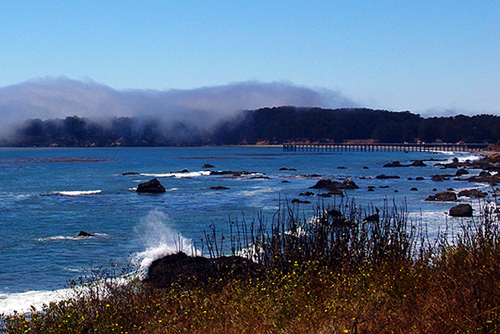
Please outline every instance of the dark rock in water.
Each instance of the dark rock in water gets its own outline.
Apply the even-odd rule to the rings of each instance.
[[[419,181],[421,180],[424,180],[424,177],[417,177],[414,179]]]
[[[344,194],[341,190],[337,189],[329,191],[329,193],[327,194],[331,195],[335,195],[342,196],[343,198]]]
[[[439,192],[434,195],[429,196],[425,201],[455,201],[457,200],[457,196],[454,192],[450,192],[446,191],[448,192]]]
[[[484,170],[480,172],[479,175],[481,177],[488,177],[492,175],[490,172],[486,171],[484,171]]]
[[[374,208],[376,209],[376,213],[366,217],[364,220],[364,221],[369,222],[379,222],[380,218],[379,214],[379,210],[378,208]]]
[[[409,190],[411,191],[418,191],[418,189],[414,187]]]
[[[401,176],[391,175],[386,175],[383,174],[376,176],[376,179],[399,179],[400,177]]]
[[[84,231],[80,231],[78,235],[80,237],[90,237],[95,236],[95,235]]]
[[[467,189],[459,192],[458,195],[460,197],[464,196],[469,197],[479,198],[483,198],[487,196],[487,193],[476,189]]]
[[[140,193],[162,193],[166,191],[166,190],[156,178],[153,179],[148,181],[144,183],[139,184],[137,188],[137,192]]]
[[[309,204],[312,202],[308,201],[303,201],[298,199],[294,199],[290,202],[293,204]]]
[[[370,169],[366,166],[363,166],[363,169]]]
[[[246,279],[260,276],[263,271],[261,266],[249,260],[242,257],[236,256],[221,257],[210,259],[202,257],[192,257],[181,252],[176,254],[168,255],[160,259],[154,261],[148,270],[148,278],[145,280],[157,287],[166,288],[177,285],[183,287],[199,287],[211,284],[220,286],[228,283],[236,279]]]
[[[308,191],[304,193],[301,193],[298,195],[303,196],[314,196],[316,195],[312,192]]]
[[[223,186],[214,186],[209,188],[211,190],[226,190],[230,188]]]
[[[473,215],[473,210],[471,205],[469,204],[460,204],[451,208],[449,211],[449,215],[455,217],[472,217]]]
[[[383,167],[406,167],[403,165],[398,161],[392,161],[394,162],[384,164]]]
[[[214,168],[215,166],[208,163],[207,163],[203,165],[202,168]]]
[[[291,183],[287,180],[283,180],[282,183]]]
[[[466,170],[462,168],[462,169],[457,170],[456,175],[457,176],[466,175],[470,173]]]
[[[449,177],[445,175],[435,175],[431,177],[431,180],[434,181],[444,181],[449,179]]]
[[[374,191],[374,188],[370,188],[370,186],[367,191]]]
[[[330,179],[322,179],[318,180],[316,184],[313,186],[309,188],[313,189],[323,189],[331,191],[341,189],[359,189],[359,185],[358,187],[353,180],[349,178],[347,178],[342,182],[334,181]]]
[[[135,175],[139,175],[139,173],[135,172],[127,172],[120,174],[123,176]]]
[[[409,166],[416,167],[425,167],[428,165],[426,164],[421,160],[415,160],[414,162],[409,165]]]

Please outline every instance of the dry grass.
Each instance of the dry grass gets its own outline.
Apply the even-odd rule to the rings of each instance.
[[[262,251],[259,258],[267,270],[261,277],[236,280],[222,284],[215,282],[202,288],[183,288],[180,284],[164,290],[135,280],[126,285],[115,285],[109,275],[98,275],[85,284],[90,289],[75,294],[75,298],[58,303],[52,303],[28,316],[18,314],[4,318],[11,333],[309,333],[500,333],[500,248],[497,216],[489,211],[472,221],[464,221],[464,225],[452,244],[442,238],[433,248],[415,247],[415,241],[421,241],[422,237],[415,234],[401,210],[382,210],[379,222],[363,222],[362,212],[355,207],[343,208],[340,218],[322,213],[327,211],[320,209],[316,223],[298,221],[291,212],[281,212],[272,227],[272,233],[268,234],[259,226],[252,227],[252,240]],[[103,293],[103,285],[96,285],[95,281],[103,279],[108,293]]]

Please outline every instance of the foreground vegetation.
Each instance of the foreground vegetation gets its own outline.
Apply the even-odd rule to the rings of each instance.
[[[84,284],[86,289],[76,289],[74,298],[51,304],[28,315],[16,314],[4,318],[11,333],[317,333],[496,333],[500,331],[500,237],[497,213],[487,207],[473,219],[461,221],[462,227],[458,233],[430,239],[423,232],[422,228],[408,221],[404,207],[384,208],[377,215],[374,208],[364,211],[352,204],[320,209],[314,221],[296,218],[300,215],[292,207],[282,210],[272,219],[270,231],[265,230],[263,219],[256,223],[233,223],[229,237],[214,233],[207,234],[205,247],[216,257],[228,246],[234,252],[240,251],[247,240],[254,244],[251,254],[262,266],[262,273],[245,278],[212,280],[208,284],[188,287],[179,282],[166,289],[134,280],[128,284],[116,284],[112,274],[99,273]]]

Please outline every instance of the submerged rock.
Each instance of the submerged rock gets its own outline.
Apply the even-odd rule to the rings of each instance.
[[[166,191],[166,190],[156,178],[153,179],[148,181],[144,183],[139,184],[137,188],[137,192],[140,193],[162,193]]]

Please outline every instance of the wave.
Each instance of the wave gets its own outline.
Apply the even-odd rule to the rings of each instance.
[[[139,174],[142,176],[151,177],[164,177],[185,178],[190,178],[202,176],[206,176],[210,175],[210,171],[199,171],[195,172],[178,172],[158,173],[143,173]]]
[[[0,295],[0,314],[10,315],[14,313],[14,311],[21,313],[31,312],[32,310],[31,306],[34,306],[38,310],[42,309],[43,304],[60,301],[71,297],[72,289],[59,289],[61,290],[47,291],[32,291],[8,294],[2,293]]]
[[[77,196],[81,196],[98,194],[102,193],[102,190],[87,190],[85,191],[58,191],[50,192],[46,194],[41,194],[44,196],[68,196],[72,197]]]
[[[101,238],[108,238],[108,235],[104,233],[93,233],[93,235],[91,236],[55,236],[42,238],[38,238],[37,241],[41,242],[52,241],[66,240],[75,241],[94,238],[96,237]]]
[[[135,229],[135,233],[138,237],[140,243],[144,246],[145,250],[137,253],[132,256],[132,263],[139,267],[140,271],[145,272],[154,261],[164,256],[182,251],[188,255],[200,255],[200,252],[195,249],[191,239],[186,238],[172,228],[169,217],[165,214],[157,210],[151,210],[146,217],[142,218],[139,224]]]

